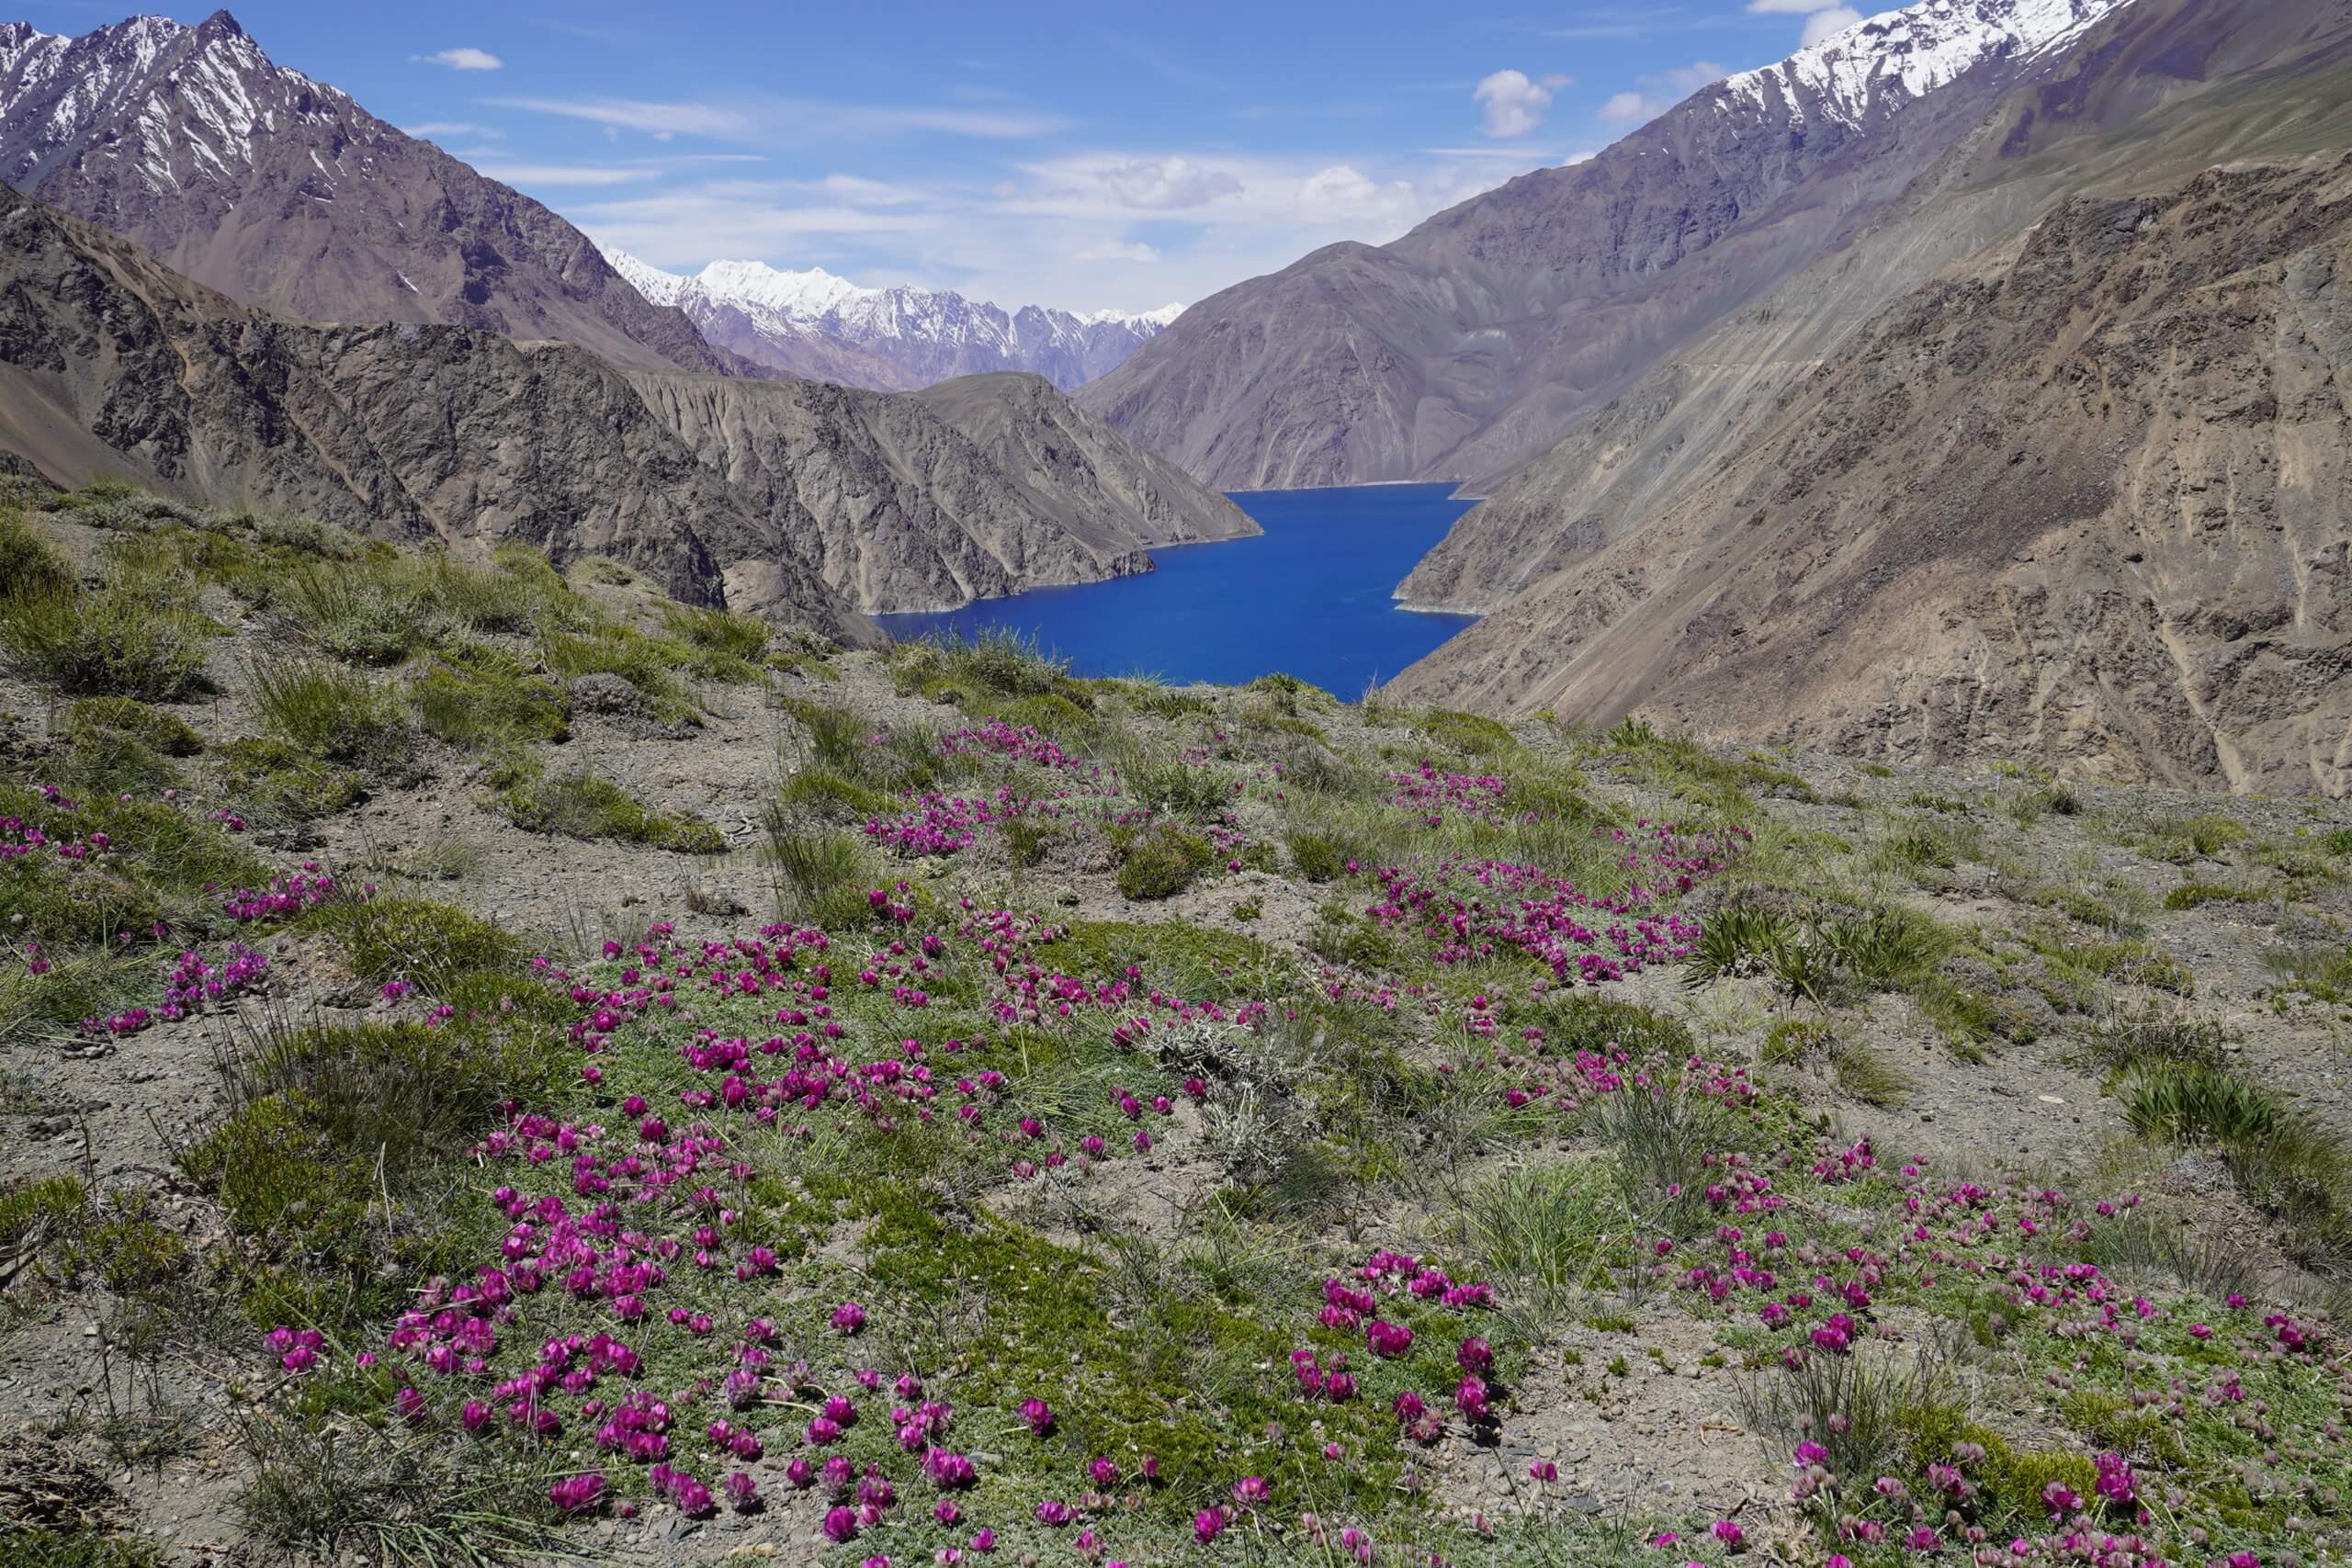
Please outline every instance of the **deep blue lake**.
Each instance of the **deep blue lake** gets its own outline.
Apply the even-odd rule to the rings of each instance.
[[[1084,677],[1153,673],[1170,682],[1238,683],[1280,670],[1353,701],[1374,681],[1386,680],[1474,621],[1474,616],[1402,612],[1392,603],[1392,589],[1473,502],[1449,498],[1450,485],[1437,483],[1236,492],[1230,498],[1266,530],[1260,538],[1155,549],[1153,573],[1094,584],[1044,589],[944,612],[877,615],[875,619],[898,638],[1009,628],[1032,637]]]

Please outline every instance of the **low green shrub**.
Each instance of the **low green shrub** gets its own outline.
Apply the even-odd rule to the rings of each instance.
[[[494,810],[526,830],[585,840],[616,839],[685,853],[718,853],[726,849],[725,838],[712,822],[688,815],[668,816],[651,811],[616,784],[584,770],[571,770],[550,778],[525,777],[507,784],[492,799]]]
[[[1226,779],[1208,768],[1174,761],[1146,763],[1130,771],[1126,780],[1126,791],[1135,800],[1158,813],[1175,818],[1204,820],[1221,815],[1228,807],[1233,791]]]
[[[556,632],[541,638],[541,660],[553,674],[568,680],[593,673],[610,673],[626,681],[651,702],[656,714],[664,723],[700,726],[701,714],[678,671],[695,668],[697,657],[684,645],[668,637],[655,637],[621,626],[599,626],[578,632]]]
[[[829,768],[819,765],[791,775],[778,794],[778,804],[788,815],[835,823],[861,823],[893,810],[898,804],[888,795],[872,789]]]
[[[94,592],[76,588],[0,598],[0,654],[19,673],[73,694],[115,694],[153,702],[173,701],[192,694],[201,683],[209,628],[184,604],[123,584],[111,584]]]
[[[106,731],[128,737],[163,756],[176,758],[194,757],[205,748],[201,736],[180,717],[133,698],[119,695],[87,698],[74,704],[68,714],[68,728],[74,732]]]
[[[468,750],[560,740],[569,738],[570,704],[564,694],[548,682],[526,674],[517,660],[484,649],[435,659],[409,687],[408,698],[425,731]]]
[[[257,662],[252,671],[254,694],[266,731],[311,756],[381,771],[395,768],[410,758],[416,734],[394,690],[356,671],[321,660]]]
[[[71,593],[80,586],[72,570],[17,506],[0,506],[0,599],[52,597]]]
[[[1121,895],[1133,901],[1153,901],[1170,897],[1184,891],[1216,859],[1211,846],[1199,837],[1164,826],[1154,826],[1134,836],[1126,849],[1115,880]]]
[[[1415,717],[1413,728],[1436,745],[1456,754],[1474,757],[1492,757],[1514,748],[1516,740],[1507,726],[1483,716],[1450,710],[1430,709]]]
[[[2261,889],[2190,881],[2174,888],[2165,895],[2163,903],[2165,909],[2177,911],[2193,909],[2212,903],[2259,903],[2267,901],[2268,895]]]
[[[372,983],[404,978],[436,995],[463,976],[476,973],[518,973],[525,948],[516,937],[454,905],[435,900],[380,897],[370,899],[333,901],[306,910],[297,920],[298,929],[321,932],[337,942],[358,976]]]
[[[1317,833],[1293,833],[1286,840],[1294,863],[1300,874],[1311,882],[1319,883],[1332,881],[1347,873],[1347,855],[1330,840]]]
[[[363,802],[368,796],[362,776],[355,770],[322,762],[283,739],[246,737],[213,749],[220,786],[231,800],[263,820],[306,821],[333,815]]]

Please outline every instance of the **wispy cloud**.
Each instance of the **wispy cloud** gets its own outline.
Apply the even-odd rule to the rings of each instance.
[[[1160,253],[1154,246],[1139,242],[1099,241],[1083,246],[1072,254],[1072,259],[1080,262],[1114,262],[1150,263],[1159,260]]]
[[[495,138],[503,134],[498,129],[470,122],[448,120],[433,120],[401,128],[404,134],[422,140],[435,140],[466,136]]]
[[[1720,18],[1698,16],[1681,6],[1606,6],[1586,7],[1574,20],[1540,28],[1541,36],[1566,39],[1630,39],[1717,24]]]
[[[622,249],[657,265],[697,266],[717,256],[790,257],[812,236],[904,235],[933,227],[940,220],[930,212],[880,210],[839,204],[804,204],[803,190],[787,182],[715,182],[688,189],[569,204],[565,212],[603,247]]]
[[[537,187],[606,186],[650,180],[663,173],[660,167],[640,163],[623,165],[580,165],[542,163],[503,163],[495,150],[476,149],[458,153],[481,175],[511,186]]]
[[[461,46],[411,57],[415,62],[436,64],[464,72],[491,72],[502,69],[504,63],[500,57],[481,49],[469,46]]]
[[[1432,147],[1420,150],[1428,156],[1447,158],[1470,158],[1508,162],[1524,168],[1579,162],[1593,155],[1589,149],[1567,152],[1530,147],[1521,142],[1505,146],[1453,147]]]
[[[609,97],[579,98],[514,97],[490,100],[499,107],[576,119],[664,138],[682,134],[738,141],[770,141],[784,136],[805,139],[823,137],[880,138],[929,133],[983,139],[1023,139],[1062,129],[1068,121],[1048,114],[921,105],[854,105],[784,98],[741,105],[663,102]]]

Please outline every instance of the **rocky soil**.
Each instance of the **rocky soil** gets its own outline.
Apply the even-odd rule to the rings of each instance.
[[[1967,1317],[1900,1248],[1899,1160],[1991,1190],[2132,1194],[2206,1250],[2091,1253],[2166,1305],[2147,1330],[2162,1355],[2222,1278],[2325,1335],[2336,1222],[2287,1221],[2227,1145],[2136,1134],[2116,1061],[2182,1039],[2326,1140],[2352,1132],[2345,931],[2352,908],[2352,813],[2322,799],[2225,798],[2144,784],[2061,784],[2007,765],[1890,768],[1824,753],[1715,754],[1657,738],[1338,702],[1278,682],[1245,691],[1070,682],[1028,657],[916,651],[788,658],[754,682],[703,684],[686,726],[604,676],[571,681],[570,728],[541,766],[587,765],[656,812],[714,824],[725,847],[702,855],[524,830],[502,803],[498,758],[428,736],[347,810],[246,829],[266,860],[316,864],[383,908],[447,900],[580,975],[673,921],[684,956],[778,918],[828,928],[841,1018],[876,1039],[988,1032],[953,911],[1030,911],[1098,956],[1044,961],[1104,983],[1132,972],[1159,998],[1227,996],[1222,1019],[1170,1000],[1160,1065],[1074,1017],[1021,1026],[991,1055],[1056,1140],[1099,1125],[1120,1147],[1038,1169],[1020,1133],[956,1146],[919,1190],[962,1218],[932,1245],[1049,1248],[1051,1290],[1086,1292],[1112,1326],[1067,1328],[1078,1364],[1115,1380],[1100,1426],[1087,1376],[1016,1325],[995,1354],[1082,1430],[1131,1474],[1122,1430],[1158,1446],[1189,1430],[1135,1365],[1174,1283],[1209,1268],[1236,1318],[1190,1341],[1208,1410],[1292,1376],[1272,1347],[1299,1343],[1385,1391],[1384,1362],[1312,1318],[1346,1260],[1394,1247],[1492,1282],[1498,1303],[1460,1321],[1391,1303],[1451,1359],[1464,1328],[1496,1348],[1492,1420],[1440,1419],[1425,1442],[1398,1443],[1385,1404],[1283,1403],[1283,1443],[1332,1441],[1396,1477],[1385,1510],[1286,1467],[1263,1530],[1281,1552],[1362,1524],[1383,1553],[1426,1546],[1460,1562],[1592,1561],[1670,1529],[1715,1563],[1729,1535],[1806,1562],[1822,1550],[1757,1396],[1779,1351],[1739,1292],[1723,1307],[1683,1280],[1726,1214],[1659,1224],[1670,1268],[1611,1219],[1629,1145],[1502,1084],[1566,1089],[1521,1024],[1565,1032],[1585,1005],[1624,1004],[1611,1031],[1671,1030],[1700,1071],[1764,1086],[1756,1111],[1806,1154],[1775,1174],[1792,1246],[1888,1249],[1866,1320],[1903,1368]],[[258,1336],[286,1311],[256,1295],[261,1246],[190,1150],[252,1111],[222,1073],[263,1042],[371,1023],[413,1029],[430,996],[387,990],[340,926],[300,916],[247,932],[270,962],[251,990],[129,1032],[17,1025],[0,1050],[16,1187],[62,1176],[188,1248],[157,1280],[112,1290],[63,1218],[10,1238],[0,1384],[19,1430],[0,1450],[0,1518],[142,1544],[171,1562],[267,1561],[304,1525],[254,1487],[284,1469],[306,1421],[362,1445],[381,1418],[306,1405],[380,1387],[347,1369],[361,1348],[401,1366],[377,1322],[341,1326],[320,1371],[284,1371]],[[838,1545],[824,1493],[788,1480],[813,1404],[757,1407],[756,1511],[664,1499],[575,1437],[544,1461],[628,1475],[560,1540],[598,1559],[663,1563],[931,1555],[990,1523],[1012,1551],[1069,1556],[1081,1527],[1136,1559],[1226,1561],[1181,1523],[1274,1453],[1245,1424],[1130,1502],[1084,1502],[1068,1527],[1032,1515],[1082,1490],[1034,1451],[982,1360],[942,1355],[915,1317],[899,1209],[845,1204],[755,1301],[832,1378],[822,1315],[848,1295],[877,1318],[842,1355],[914,1359],[984,1470],[956,1532],[929,1521],[929,1483]],[[1588,835],[1675,817],[1747,843],[1675,902],[1678,950],[1554,993],[1540,962],[1447,959],[1445,932],[1382,916],[1410,886],[1466,850],[1606,875]],[[2120,1440],[2093,1419],[2131,1365],[2030,1328],[1967,1363],[1967,1427],[2071,1476]],[[1693,985],[1706,930],[1751,911],[1832,922],[1893,910],[1940,954],[1896,980],[1844,968],[1794,994],[1762,948]],[[254,662],[278,624],[209,586],[209,696],[170,708],[214,748],[277,723]],[[72,709],[23,671],[0,680],[12,788],[73,767]],[[896,1182],[853,1127],[813,1164],[746,1127],[729,1135],[795,1182]],[[2229,1460],[2201,1426],[2179,1447],[2124,1445],[2144,1484],[2200,1491]],[[673,1452],[702,1452],[692,1336],[646,1325],[650,1382],[692,1406]],[[620,1025],[594,1063],[674,1097],[677,1048]],[[867,886],[944,942],[920,977],[867,925]],[[2335,1550],[2336,1520],[2279,1507],[2219,1539]],[[974,1278],[935,1310],[1023,1325],[1028,1289]],[[978,773],[892,790],[891,768],[1001,746]],[[2265,1363],[2272,1400],[2331,1395],[2329,1361]],[[692,992],[682,1021],[701,1041],[752,1027],[725,997]],[[795,870],[805,849],[847,839],[842,904]],[[420,1169],[368,1204],[369,1223],[395,1228],[440,1179]],[[48,533],[88,570],[102,569],[112,535],[58,518]],[[1093,1110],[1104,1086],[1165,1081],[1169,1111]],[[472,1202],[524,1168],[478,1153],[451,1177]],[[1139,877],[1142,860],[1196,833],[1218,857]],[[1566,1194],[1521,1244],[1491,1230],[1544,1190]],[[1841,1186],[1836,1164],[1867,1146],[1889,1174]],[[642,589],[582,583],[617,613],[647,613]],[[734,1303],[721,1285],[681,1280],[656,1299]],[[535,1297],[515,1348],[566,1320]],[[1528,1258],[1556,1246],[1571,1275],[1545,1288]],[[1006,787],[1032,799],[1020,816],[972,817]],[[1283,1011],[1242,1026],[1228,1009],[1275,997]],[[459,1440],[436,1405],[417,1440]],[[364,1528],[322,1544],[372,1558]],[[388,1506],[336,1495],[356,1520]],[[1524,818],[1485,815],[1516,790]]]

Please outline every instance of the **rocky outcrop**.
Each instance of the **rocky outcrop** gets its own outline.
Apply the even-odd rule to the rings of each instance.
[[[2352,161],[2333,153],[2283,165],[2215,169],[2168,193],[2068,200],[2026,233],[1890,306],[1810,374],[1703,480],[1672,488],[1639,525],[1532,584],[1395,683],[1410,697],[1601,722],[1635,711],[1717,738],[1832,747],[1890,759],[2030,758],[2094,776],[2344,794],[2352,772],[2352,417],[2337,389],[2352,373],[2352,317],[2338,279],[2352,253]]]
[[[1641,525],[1684,489],[1707,486],[1727,454],[1758,434],[1878,310],[2020,230],[2071,195],[2126,195],[2183,182],[2220,156],[2290,156],[2346,145],[2332,96],[2340,85],[2325,62],[2342,47],[2352,6],[2334,0],[2335,23],[2312,10],[2233,0],[2142,0],[2097,32],[2043,81],[2010,96],[1847,246],[1658,365],[1621,396],[1578,418],[1558,446],[1495,485],[1396,589],[1413,607],[1484,614]],[[2250,101],[2263,111],[2249,122],[2241,106]]]
[[[774,543],[863,609],[938,610],[1042,584],[1092,581],[1151,570],[1149,545],[1244,536],[1260,530],[1229,502],[1127,446],[1038,378],[1006,375],[950,383],[929,393],[897,397],[813,382],[728,380],[635,372],[629,377],[648,406],[687,446],[771,520]]]
[[[276,319],[180,276],[135,246],[0,186],[0,445],[69,484],[117,473],[192,499],[307,511],[369,534],[477,548],[507,537],[531,540],[560,563],[588,553],[615,557],[653,576],[676,596],[806,622],[852,643],[879,639],[865,611],[937,608],[1036,586],[1149,570],[1148,546],[1257,531],[1231,502],[1127,446],[1035,377],[988,377],[917,399],[808,383],[617,370],[582,349],[447,325],[326,326]]]
[[[1483,480],[1505,474],[1556,442],[1577,414],[1623,390],[1663,356],[1848,242],[2014,87],[2058,67],[2070,42],[2119,0],[1924,0],[1767,68],[1712,85],[1584,164],[1534,172],[1436,216],[1389,245],[1338,244],[1202,301],[1079,397],[1116,428],[1223,489],[1351,483],[1411,478]]]
[[[726,373],[740,363],[711,349],[682,312],[651,305],[621,277],[583,233],[543,206],[369,114],[346,94],[271,62],[225,10],[193,27],[141,16],[74,38],[43,34],[22,23],[0,24],[0,180],[133,241],[184,275],[277,314],[327,321],[444,323],[579,344],[616,364]]]
[[[1400,693],[1489,709],[1601,720],[1637,711],[1747,741],[1813,736],[1899,758],[2003,753],[2106,775],[2340,790],[2340,722],[2327,677],[2342,626],[2323,590],[2347,511],[2333,468],[2296,455],[2331,443],[2324,407],[2241,400],[2210,368],[2223,362],[2246,388],[2298,379],[2328,341],[2300,325],[2307,307],[2271,291],[2327,247],[2262,204],[2313,201],[2333,186],[2312,171],[2346,146],[2352,5],[2277,8],[2259,0],[2143,0],[2088,37],[2063,70],[2007,100],[1852,245],[1733,319],[1603,408],[1465,516],[1398,589],[1412,603],[1486,611],[1487,617],[1398,678]],[[2097,370],[2098,402],[2063,395],[2132,341],[2198,345],[2182,358],[2133,366],[2125,396]],[[2194,567],[2163,520],[2185,507],[2202,516]],[[2181,626],[2293,627],[2214,641]],[[2090,246],[2101,212],[2124,229]],[[2258,312],[2222,332],[2243,300]]]

